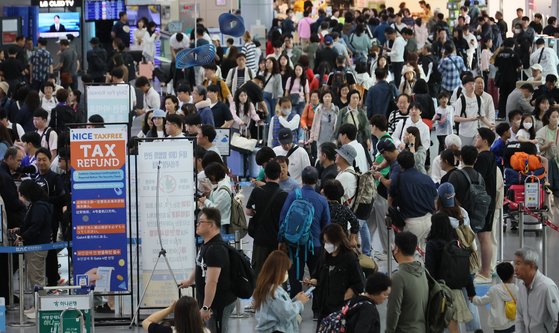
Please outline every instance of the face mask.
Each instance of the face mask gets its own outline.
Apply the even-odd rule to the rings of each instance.
[[[521,123],[521,120],[516,120],[518,121],[514,121],[513,124],[517,127],[519,127]]]
[[[336,251],[337,247],[337,246],[331,243],[325,243],[324,248],[327,253],[331,254]]]
[[[520,29],[515,29],[515,33],[520,33],[523,31]]]
[[[288,272],[286,272],[283,280],[283,283],[287,282],[289,277]]]
[[[214,190],[218,188],[218,184],[212,184],[212,189],[214,189]]]
[[[531,123],[524,123],[524,128],[528,130],[531,129],[533,124]]]
[[[291,109],[283,109],[282,107],[281,111],[282,115],[286,116],[287,115],[291,113]]]

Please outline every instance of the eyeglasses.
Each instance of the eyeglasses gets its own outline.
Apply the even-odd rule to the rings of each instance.
[[[202,224],[204,223],[209,224],[213,223],[212,221],[204,220],[198,220],[196,223],[196,225]]]

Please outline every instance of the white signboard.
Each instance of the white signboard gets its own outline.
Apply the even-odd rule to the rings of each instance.
[[[194,193],[195,189],[193,163],[193,143],[189,140],[166,140],[161,142],[140,142],[138,158],[138,176],[137,180],[138,186],[140,233],[142,241],[141,259],[142,291],[146,286],[161,249],[157,225],[156,202],[156,195],[159,190],[159,221],[162,245],[166,252],[168,260],[178,282],[187,278],[194,269],[196,253],[194,228],[195,218],[194,214],[195,206]],[[161,257],[141,307],[167,307],[172,300],[176,300],[178,296],[178,290],[163,258]],[[157,170],[160,166],[159,189],[157,189]]]
[[[132,108],[131,104],[130,91],[131,87],[127,84],[120,84],[112,85],[86,85],[86,103],[87,117],[96,114],[101,115],[106,123],[129,123],[129,114]]]
[[[214,140],[213,139],[213,144],[216,145],[216,146],[219,151],[221,156],[229,156],[230,154],[230,147],[231,129],[227,128],[217,128],[215,129],[216,133],[216,136]]]

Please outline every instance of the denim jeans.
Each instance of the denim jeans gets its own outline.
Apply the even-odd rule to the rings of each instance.
[[[263,92],[263,97],[265,102],[267,106],[268,112],[268,117],[267,122],[270,123],[270,120],[275,114],[276,99],[273,98],[273,94],[268,92]]]
[[[222,309],[215,310],[210,318],[207,322],[206,325],[212,333],[225,333],[229,332],[229,320],[232,313],[236,305],[236,301],[226,306]],[[216,295],[217,298],[220,295]]]
[[[364,220],[358,219],[360,228],[359,231],[360,236],[361,240],[361,249],[362,253],[368,256],[372,255],[371,254],[371,240],[370,233],[368,225],[367,220]]]

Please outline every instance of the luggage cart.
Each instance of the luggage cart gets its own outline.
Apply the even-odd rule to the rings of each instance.
[[[543,229],[542,219],[529,215],[524,212],[524,207],[535,213],[542,215],[548,211],[546,196],[543,186],[543,182],[536,175],[529,175],[525,177],[524,184],[511,185],[507,191],[507,197],[510,201],[509,206],[509,212],[507,216],[511,221],[511,225],[518,224],[519,233],[528,232],[534,232],[539,236]]]
[[[37,328],[38,333],[50,332],[71,333],[94,333],[93,287],[87,286],[68,286],[64,287],[59,286],[55,287],[35,287],[35,296]],[[51,290],[61,290],[66,292],[65,294],[51,295],[41,295],[38,291],[49,291]],[[71,290],[75,293],[70,294]]]

